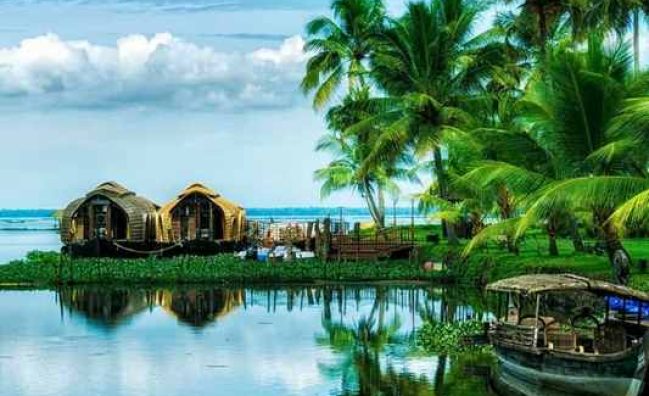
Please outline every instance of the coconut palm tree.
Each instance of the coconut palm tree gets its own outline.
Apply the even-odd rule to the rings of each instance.
[[[375,164],[371,168],[364,167],[364,163],[372,151],[377,133],[372,129],[356,131],[353,135],[344,133],[345,129],[349,126],[357,123],[369,115],[353,106],[354,100],[350,94],[345,100],[343,104],[332,107],[327,114],[327,122],[330,132],[321,138],[316,148],[317,151],[328,151],[334,155],[334,159],[325,167],[315,171],[315,180],[322,182],[321,194],[323,198],[336,191],[349,189],[360,194],[364,200],[377,228],[383,228],[385,224],[385,192],[396,198],[400,192],[396,180],[416,181],[416,171],[407,167],[410,163],[409,156],[402,154],[389,163]],[[367,90],[357,91],[355,96],[366,99],[370,92]]]
[[[442,145],[443,132],[471,119],[460,107],[471,85],[476,83],[484,71],[478,61],[478,50],[485,42],[485,36],[474,37],[472,30],[482,9],[477,3],[460,0],[434,0],[429,3],[421,2],[408,3],[405,15],[398,19],[390,20],[386,29],[380,34],[375,42],[376,48],[371,57],[372,77],[385,96],[371,101],[367,105],[378,109],[373,117],[367,118],[352,129],[364,128],[377,123],[383,125],[373,151],[366,162],[366,167],[376,163],[388,163],[405,151],[412,150],[420,157],[432,154],[439,194],[442,199],[449,199],[449,185]],[[451,243],[456,242],[453,226],[447,225],[445,229]]]
[[[573,213],[582,210],[591,213],[601,238],[606,244],[609,257],[616,270],[617,281],[624,282],[629,258],[622,245],[617,231],[608,220],[617,206],[634,195],[641,192],[648,182],[646,176],[647,154],[636,147],[646,147],[646,132],[649,128],[647,76],[633,76],[630,66],[631,60],[627,46],[621,44],[607,49],[599,37],[591,36],[587,51],[580,51],[569,48],[560,48],[550,55],[544,74],[530,84],[526,96],[522,99],[520,120],[529,130],[534,139],[548,154],[551,173],[539,172],[537,179],[543,181],[535,193],[524,185],[531,174],[509,164],[492,165],[492,169],[482,169],[482,177],[491,172],[492,177],[525,187],[531,196],[527,200],[527,210],[520,220],[501,225],[519,235],[527,228],[551,217],[561,210]],[[636,144],[624,143],[635,140]]]
[[[584,39],[588,30],[586,22],[589,8],[589,4],[573,0],[505,0],[504,3],[508,5],[516,5],[519,11],[516,13],[511,11],[502,13],[497,17],[496,23],[502,26],[507,26],[509,32],[525,42],[528,48],[537,50],[543,59],[549,44],[569,35],[574,43]]]
[[[649,11],[649,3],[642,0],[597,0],[592,3],[586,15],[586,22],[589,27],[594,28],[598,27],[605,30],[613,30],[621,37],[628,31],[632,31],[632,36],[634,63],[634,70],[637,74],[640,70],[640,21],[642,14],[646,15]]]
[[[307,24],[306,30],[308,39],[305,48],[306,52],[312,54],[306,65],[306,72],[301,84],[302,89],[306,93],[314,92],[313,105],[315,109],[322,109],[333,97],[336,92],[346,80],[348,85],[347,94],[364,86],[367,72],[367,60],[372,50],[372,38],[381,27],[385,14],[384,6],[381,0],[332,0],[331,7],[334,18],[322,17],[315,18]]]

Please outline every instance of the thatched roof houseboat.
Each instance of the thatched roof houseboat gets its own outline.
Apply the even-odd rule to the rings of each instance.
[[[99,185],[84,196],[72,201],[64,210],[61,217],[61,226],[60,233],[62,242],[66,245],[79,244],[94,240],[111,241],[125,241],[145,243],[156,239],[157,215],[158,206],[147,199],[139,196],[115,182],[107,182]]]
[[[199,183],[194,183],[189,186],[174,199],[163,206],[159,211],[161,221],[159,233],[159,241],[165,243],[191,241],[240,241],[244,238],[245,218],[245,210],[240,206],[224,198],[219,194]]]

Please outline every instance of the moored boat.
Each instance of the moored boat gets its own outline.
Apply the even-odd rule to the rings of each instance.
[[[570,274],[550,275],[541,274],[520,276],[499,281],[486,286],[488,291],[498,293],[497,321],[490,329],[490,339],[495,349],[499,364],[495,384],[509,392],[525,394],[637,395],[642,392],[647,368],[646,359],[649,343],[647,333],[649,326],[649,295],[626,287]]]

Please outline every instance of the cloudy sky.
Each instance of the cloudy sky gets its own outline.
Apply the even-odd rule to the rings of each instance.
[[[0,208],[56,208],[104,180],[115,180],[159,202],[168,199],[192,180],[201,181],[249,207],[362,205],[358,198],[344,192],[322,202],[311,174],[329,160],[326,154],[314,153],[315,140],[324,132],[321,116],[310,109],[309,102],[297,88],[304,66],[303,29],[306,22],[315,16],[328,13],[328,0],[0,0],[0,100],[2,149],[0,157]],[[388,7],[393,14],[403,9],[403,0],[389,0]]]
[[[360,205],[359,201],[349,194],[341,194],[321,202],[311,173],[327,162],[328,156],[312,152],[317,138],[324,132],[321,116],[313,112],[297,87],[304,65],[302,29],[309,18],[327,13],[327,0],[0,0],[0,100],[2,149],[0,159],[0,208],[55,208],[104,180],[115,180],[157,201],[165,201],[192,180],[202,181],[247,206]],[[389,5],[392,11],[400,10],[402,1]]]

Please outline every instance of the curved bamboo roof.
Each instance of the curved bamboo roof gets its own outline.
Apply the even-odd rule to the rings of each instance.
[[[187,197],[193,194],[201,195],[206,197],[223,211],[224,215],[224,239],[239,239],[241,236],[241,228],[243,220],[245,216],[245,210],[237,204],[225,198],[215,191],[200,183],[192,183],[187,187],[174,199],[168,202],[161,207],[159,211],[163,227],[167,230],[171,229],[171,214],[174,208]],[[170,239],[166,232],[162,232],[162,238],[165,242]]]
[[[514,293],[524,295],[557,291],[586,291],[594,293],[598,295],[615,295],[623,297],[636,299],[642,301],[649,301],[649,294],[632,289],[627,287],[606,282],[587,278],[572,274],[534,274],[532,275],[525,275],[504,279],[487,285],[486,289],[489,291]]]
[[[146,239],[146,217],[149,216],[155,218],[159,206],[146,198],[138,196],[133,192],[118,183],[110,181],[98,185],[84,196],[73,201],[63,210],[61,221],[61,238],[64,243],[71,242],[71,236],[72,220],[75,214],[82,205],[95,196],[101,196],[108,199],[123,210],[127,214],[129,225],[129,240],[141,241]]]

